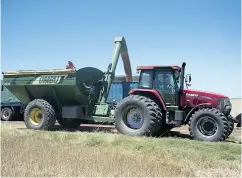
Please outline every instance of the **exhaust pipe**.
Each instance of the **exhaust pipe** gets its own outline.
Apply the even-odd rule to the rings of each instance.
[[[181,95],[183,92],[184,87],[185,75],[185,68],[186,64],[187,63],[183,62],[181,72],[181,83],[180,87]]]

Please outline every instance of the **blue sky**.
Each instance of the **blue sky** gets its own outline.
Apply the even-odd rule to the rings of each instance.
[[[111,58],[114,45],[113,41],[115,36],[124,36],[127,42],[132,68],[134,74],[137,65],[163,65],[176,64],[181,65],[184,60],[187,64],[186,72],[192,74],[192,84],[191,88],[221,93],[233,97],[241,97],[240,48],[240,0],[234,0],[164,0],[124,0],[120,1],[102,0],[8,0],[2,0],[2,70],[7,71],[35,69],[51,69],[64,68],[68,60],[72,60],[77,68],[92,66],[105,71]],[[124,74],[121,59],[117,67],[116,75]]]

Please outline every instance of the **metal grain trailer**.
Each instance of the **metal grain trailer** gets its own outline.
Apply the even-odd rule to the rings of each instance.
[[[109,95],[108,93],[107,103],[109,103],[109,104],[114,102],[118,102],[123,99],[123,98],[128,96],[129,91],[138,87],[138,82],[113,82],[111,85]]]
[[[19,99],[4,86],[2,84],[1,91],[1,120],[4,121],[10,121],[14,119],[14,117],[18,116],[21,117],[24,111],[24,106]]]

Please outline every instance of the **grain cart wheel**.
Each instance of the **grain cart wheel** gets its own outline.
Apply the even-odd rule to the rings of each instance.
[[[7,108],[3,108],[1,111],[1,119],[4,121],[11,121],[13,118],[13,112],[11,108],[5,107]]]
[[[223,113],[220,112],[220,110],[214,108],[212,109],[204,109],[204,108],[195,112],[191,117],[189,123],[189,129],[191,137],[197,139],[197,140],[208,141],[221,141],[225,140],[229,130],[228,120],[226,118]]]
[[[80,119],[70,119],[64,118],[64,119],[62,118],[58,118],[57,120],[60,125],[62,128],[73,129],[78,128],[82,122],[82,120]]]
[[[137,95],[129,95],[129,96],[120,101],[117,106],[115,112],[115,126],[116,128],[120,133],[132,136],[156,136],[156,135],[161,127],[162,119],[162,115],[161,111],[156,103],[152,100],[146,97]]]
[[[26,107],[24,114],[24,120],[27,127],[27,128],[31,129],[40,130],[48,130],[52,129],[55,124],[56,120],[56,117],[55,112],[52,106],[46,101],[42,99],[34,99],[36,100],[32,100]]]

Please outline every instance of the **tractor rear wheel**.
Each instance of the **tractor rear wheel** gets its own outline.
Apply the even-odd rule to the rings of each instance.
[[[57,120],[61,127],[64,128],[71,129],[75,129],[79,127],[82,122],[82,120],[80,119],[76,119],[62,118],[58,118]]]
[[[162,113],[159,107],[154,101],[147,97],[136,95],[129,95],[129,96],[120,101],[117,106],[115,112],[115,126],[118,131],[119,132],[126,135],[135,136],[156,136],[161,127],[162,119]]]
[[[207,141],[221,141],[225,140],[228,134],[229,130],[229,125],[228,121],[224,115],[220,110],[214,108],[212,109],[204,108],[195,112],[191,117],[189,123],[189,129],[191,137],[198,140]]]
[[[55,124],[56,120],[56,117],[54,109],[51,104],[49,104],[46,100],[40,99],[34,99],[26,106],[24,114],[24,121],[26,125],[26,127],[30,129],[41,130],[49,130],[53,128]]]

